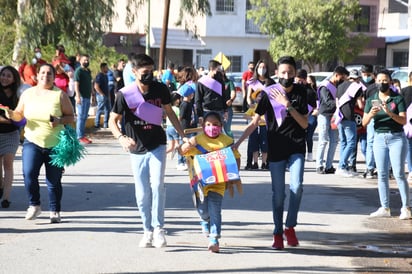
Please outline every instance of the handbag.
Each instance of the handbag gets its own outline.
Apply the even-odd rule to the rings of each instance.
[[[50,155],[51,161],[50,159],[50,164],[62,168],[66,166],[74,165],[84,157],[86,153],[85,147],[81,144],[77,138],[76,132],[70,125],[65,125],[64,129],[60,131],[58,136],[59,140],[58,144],[54,147],[53,147]]]

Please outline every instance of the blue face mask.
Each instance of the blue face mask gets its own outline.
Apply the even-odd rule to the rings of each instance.
[[[372,76],[362,76],[363,81],[366,83],[370,82],[372,80]]]

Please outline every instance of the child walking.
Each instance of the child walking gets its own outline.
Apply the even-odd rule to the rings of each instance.
[[[168,143],[168,147],[167,148],[166,153],[171,153],[171,159],[173,159],[175,153],[179,145],[179,135],[176,130],[173,126],[169,118],[166,118],[166,134]],[[172,108],[175,113],[178,118],[180,114],[180,107],[179,109],[181,99],[181,95],[179,93],[175,92],[171,94],[171,102]],[[181,168],[185,171],[178,161],[177,169]]]
[[[218,240],[221,236],[221,224],[222,220],[221,216],[222,206],[222,201],[227,187],[233,191],[233,183],[219,183],[217,184],[212,184],[202,187],[203,200],[200,198],[199,191],[196,192],[196,201],[197,211],[200,217],[201,221],[202,232],[208,236],[209,241],[208,246],[208,250],[214,253],[219,253],[219,242]],[[233,144],[233,139],[222,133],[222,124],[221,116],[215,112],[208,112],[204,118],[203,128],[203,132],[189,139],[189,142],[181,145],[181,153],[186,156],[192,156],[204,153],[201,150],[209,152],[225,148]],[[240,163],[240,155],[238,151],[234,150],[234,154],[239,168]],[[238,192],[241,192],[240,180],[236,182]],[[191,161],[192,157],[187,157],[188,161]]]

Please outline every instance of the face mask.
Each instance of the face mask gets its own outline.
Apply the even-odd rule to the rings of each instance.
[[[279,78],[279,84],[286,88],[290,87],[292,86],[294,82],[294,78]]]
[[[386,92],[389,88],[389,83],[378,83],[377,85],[377,89],[378,88],[380,92]]]
[[[365,83],[369,83],[372,79],[372,77],[370,76],[362,76],[362,78]]]
[[[85,62],[81,65],[85,68],[88,68],[89,64],[89,62]]]
[[[33,65],[37,64],[37,59],[35,58],[32,59],[32,63]]]
[[[207,136],[211,138],[214,138],[221,134],[221,127],[219,126],[209,125],[204,127],[204,131]]]
[[[35,55],[36,58],[39,59],[43,56],[42,55],[40,52],[36,52]]]
[[[266,72],[266,69],[264,68],[259,68],[257,71],[258,74],[262,76],[264,76]]]
[[[140,82],[144,85],[150,85],[152,83],[153,79],[153,72],[150,73],[142,74],[140,80]]]

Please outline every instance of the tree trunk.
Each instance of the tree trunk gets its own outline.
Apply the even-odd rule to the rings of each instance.
[[[159,61],[158,70],[161,71],[164,66],[165,55],[166,47],[167,36],[168,26],[169,13],[170,5],[170,0],[165,0],[164,13],[163,21],[162,34],[160,48],[159,57]]]
[[[20,65],[18,64],[21,63],[21,49],[22,47],[25,43],[24,35],[23,34],[21,18],[23,18],[24,14],[27,4],[28,0],[18,0],[17,5],[17,13],[18,15],[15,21],[16,31],[15,43],[14,44],[12,62],[14,66]]]

